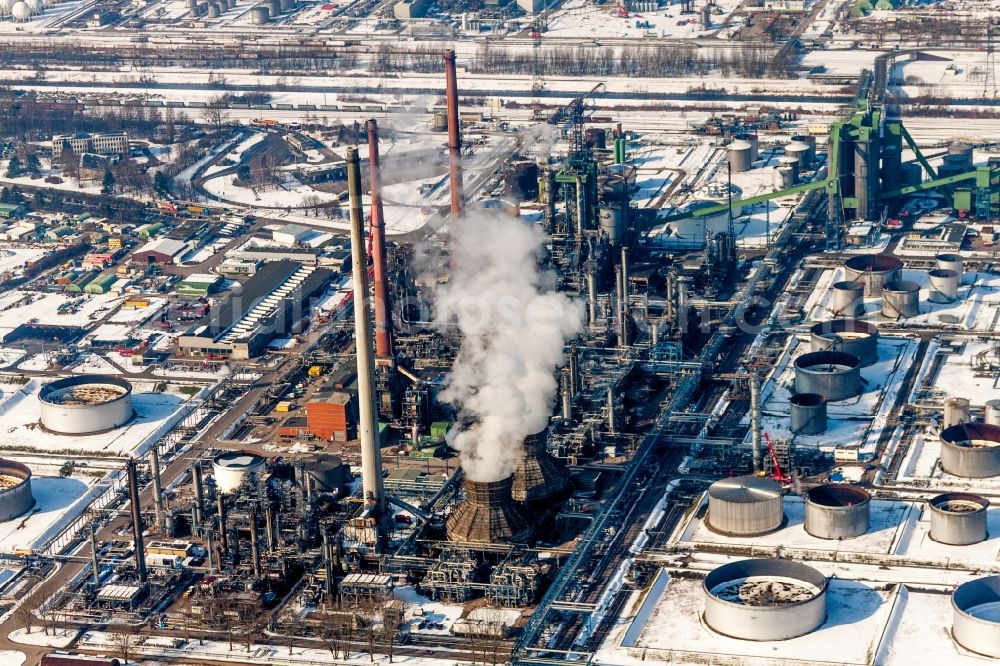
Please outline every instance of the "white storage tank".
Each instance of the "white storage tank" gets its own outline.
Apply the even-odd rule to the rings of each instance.
[[[217,489],[224,493],[231,493],[237,490],[248,479],[254,484],[265,468],[265,458],[260,454],[248,451],[227,451],[215,457],[213,461],[213,474]]]
[[[133,418],[132,387],[128,381],[113,376],[99,375],[83,375],[61,379],[44,385],[39,392],[40,412],[40,423],[46,430],[60,434],[83,435],[107,431],[121,426]]]
[[[722,534],[736,536],[754,536],[772,532],[780,528],[784,518],[783,511],[783,498],[780,485],[771,479],[753,476],[742,476],[719,480],[711,485],[708,491],[709,511],[706,523],[714,531]]]

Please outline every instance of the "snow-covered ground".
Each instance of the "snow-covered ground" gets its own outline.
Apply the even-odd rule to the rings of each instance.
[[[20,549],[29,549],[40,550],[55,536],[59,529],[84,511],[92,500],[87,494],[87,490],[97,481],[94,477],[84,476],[66,478],[34,476],[31,480],[31,491],[36,503],[28,514],[5,522],[0,523],[0,552],[11,553]]]

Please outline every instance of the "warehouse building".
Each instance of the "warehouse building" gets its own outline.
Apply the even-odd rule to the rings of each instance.
[[[290,333],[308,311],[310,301],[324,293],[334,275],[333,271],[304,265],[291,261],[280,261],[266,264],[235,292],[227,296],[178,339],[179,354],[191,356],[217,356],[239,360],[247,360],[260,354],[272,340],[281,335]]]
[[[198,297],[206,297],[212,294],[216,293],[222,289],[223,281],[221,276],[212,274],[192,274],[177,284],[174,291],[179,295]]]
[[[319,251],[297,248],[259,247],[248,244],[227,254],[227,258],[256,262],[269,262],[290,260],[309,265],[315,265],[319,263]]]
[[[183,241],[169,238],[158,238],[148,242],[133,253],[131,263],[147,265],[157,264],[161,265],[178,263],[181,259],[190,249],[189,245]]]
[[[313,230],[305,226],[293,224],[288,224],[280,227],[272,231],[272,239],[276,242],[288,246],[292,246],[303,242],[315,234]]]

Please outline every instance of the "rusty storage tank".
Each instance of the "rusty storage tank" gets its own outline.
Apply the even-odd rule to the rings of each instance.
[[[864,284],[856,281],[839,281],[832,285],[832,313],[839,317],[856,317],[864,315]]]
[[[538,199],[539,194],[539,171],[538,166],[535,162],[526,160],[514,163],[505,176],[505,195],[519,201],[526,201]]]
[[[848,280],[862,283],[864,287],[864,297],[881,297],[883,286],[887,283],[901,280],[903,264],[899,259],[890,255],[878,254],[876,255],[859,255],[847,259],[844,264]]]
[[[512,498],[513,476],[498,481],[488,482],[477,482],[466,478],[464,484],[466,499],[456,507],[446,521],[446,533],[449,540],[455,542],[499,543],[524,542],[530,537],[532,530],[531,525]]]
[[[756,536],[772,532],[780,528],[784,519],[783,510],[783,498],[780,484],[768,478],[753,476],[742,476],[719,480],[712,484],[708,489],[709,509],[706,525],[712,530],[718,533],[733,536]]]
[[[942,428],[945,429],[955,425],[967,423],[971,421],[970,414],[970,400],[958,397],[951,397],[944,400],[943,407],[943,413]]]
[[[853,319],[836,319],[818,323],[810,328],[810,351],[838,351],[847,353],[858,357],[864,367],[874,364],[878,359],[878,330],[876,326],[867,322]]]
[[[270,15],[268,8],[262,4],[251,8],[251,20],[253,24],[257,25],[268,24]]]
[[[949,270],[956,272],[959,278],[959,284],[961,284],[964,273],[964,261],[960,254],[949,253],[943,253],[935,256],[936,269]]]
[[[823,433],[827,428],[827,402],[825,397],[819,394],[811,393],[802,393],[791,396],[790,430],[793,434],[812,435]]]
[[[829,585],[828,579],[818,571],[804,564],[782,559],[749,559],[724,564],[708,574],[703,583],[705,606],[703,618],[709,627],[720,634],[743,640],[766,641],[788,640],[811,632],[823,625],[826,618],[826,597]]]
[[[985,423],[993,425],[1000,425],[1000,399],[994,399],[986,402],[984,408],[984,419]]]
[[[887,318],[897,320],[919,315],[919,285],[915,282],[904,280],[898,280],[884,284],[882,290],[882,302],[881,315]]]
[[[946,473],[965,478],[985,478],[1000,475],[1000,426],[978,423],[966,423],[942,429],[939,436],[941,444],[940,463]]]
[[[752,168],[752,161],[751,157],[752,151],[752,147],[749,142],[741,140],[734,140],[728,147],[728,157],[730,167],[733,173],[740,173],[748,171]]]
[[[949,545],[971,545],[985,541],[988,535],[987,524],[987,512],[990,502],[985,498],[970,493],[952,492],[939,495],[931,499],[928,504],[931,513],[930,536],[932,540]]]
[[[865,534],[870,527],[870,494],[865,490],[854,485],[828,484],[814,487],[804,495],[805,517],[804,528],[807,533],[818,538],[829,539],[841,539],[852,538]]]
[[[952,595],[952,636],[957,643],[967,650],[977,654],[1000,659],[1000,576],[993,575],[977,578],[963,583],[957,587]]]
[[[302,473],[307,476],[312,488],[317,492],[334,494],[341,496],[346,492],[353,478],[350,467],[340,457],[326,454],[317,454],[301,458],[297,461],[301,466]]]
[[[548,453],[546,445],[546,430],[526,438],[524,444],[524,455],[513,475],[512,496],[514,500],[528,504],[538,504],[547,502],[564,494],[569,484],[569,473],[563,464]]]
[[[447,111],[443,109],[435,109],[432,115],[432,130],[438,132],[446,132],[448,128]]]
[[[859,395],[863,392],[860,372],[861,364],[859,358],[849,353],[830,351],[820,351],[803,354],[795,359],[794,364],[795,381],[794,386],[796,393],[814,393],[822,395],[829,401],[839,401]]]

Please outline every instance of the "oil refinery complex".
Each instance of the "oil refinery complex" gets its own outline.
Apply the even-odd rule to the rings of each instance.
[[[519,0],[497,3],[288,0],[0,0],[0,615],[0,665],[118,664],[467,664],[975,666],[1000,660],[1000,143],[994,40],[1000,39],[1000,0]]]

